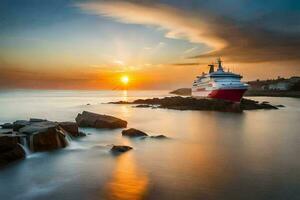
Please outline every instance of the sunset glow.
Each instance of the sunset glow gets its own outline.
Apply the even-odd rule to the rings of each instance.
[[[121,78],[121,80],[122,84],[127,85],[129,82],[129,77],[127,75],[123,75]]]
[[[291,13],[285,5],[290,5],[283,0],[275,6],[271,1],[241,1],[237,3],[230,1],[183,1],[172,0],[168,1],[150,1],[146,4],[142,1],[88,1],[80,0],[71,2],[66,0],[50,1],[46,4],[41,1],[28,0],[26,4],[22,1],[13,1],[5,0],[0,9],[0,18],[5,19],[2,24],[0,32],[0,88],[59,89],[112,89],[130,84],[130,89],[170,89],[178,87],[189,87],[195,76],[207,70],[207,65],[220,56],[226,64],[225,68],[229,68],[243,75],[245,81],[252,80],[282,77],[299,76],[300,72],[299,37],[298,18],[284,13]],[[135,79],[125,78],[116,82],[125,71]],[[260,18],[250,16],[257,16],[258,11]]]

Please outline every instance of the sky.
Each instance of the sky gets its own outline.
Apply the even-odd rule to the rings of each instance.
[[[265,79],[281,77],[300,76],[300,1],[294,0],[155,0],[116,1],[112,0],[85,1],[81,0],[1,0],[0,5],[0,89],[24,88],[33,89],[123,89],[119,78],[127,74],[130,80],[127,89],[173,89],[181,87],[189,87],[197,75],[208,70],[207,64],[213,63],[219,56],[224,62],[224,66],[232,71],[243,75],[245,81],[259,79]]]

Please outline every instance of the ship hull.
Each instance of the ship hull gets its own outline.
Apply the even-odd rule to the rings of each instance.
[[[198,98],[196,97],[205,98],[209,98],[226,100],[235,102],[239,102],[243,96],[247,89],[215,89],[217,90],[205,91],[201,91],[193,92],[192,96]]]

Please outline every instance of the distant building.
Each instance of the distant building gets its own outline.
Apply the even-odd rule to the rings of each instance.
[[[278,90],[282,91],[286,90],[290,90],[294,84],[300,82],[300,77],[296,76],[290,77],[292,78],[287,79],[279,77],[277,79],[267,80],[260,80],[252,81],[248,82],[249,86],[250,86],[250,90]]]
[[[276,83],[270,84],[268,85],[268,89],[271,90],[289,90],[291,86],[291,83],[288,81],[281,81]]]

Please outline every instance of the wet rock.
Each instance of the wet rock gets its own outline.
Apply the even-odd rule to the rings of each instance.
[[[134,107],[141,108],[148,108],[153,106],[145,104],[144,104],[140,104],[142,105],[138,105]]]
[[[268,103],[264,102],[260,103],[257,101],[252,100],[248,99],[244,99],[244,97],[241,101],[240,106],[242,110],[249,110],[266,109],[278,109],[278,108]]]
[[[87,136],[87,134],[83,132],[80,131],[78,135],[78,137],[83,137]],[[88,135],[90,135],[89,133]]]
[[[133,128],[129,128],[131,129],[124,130],[123,129],[122,134],[123,136],[134,137],[138,137],[147,136],[149,135],[144,132]]]
[[[24,159],[26,156],[26,154],[24,150],[20,144],[19,144],[21,139],[20,138],[19,136],[15,136],[13,137],[0,135],[0,166],[3,166],[9,164],[9,163],[17,160]]]
[[[11,130],[3,129],[1,130],[0,128],[0,134],[12,134],[14,132]]]
[[[128,151],[134,148],[131,148],[133,147],[122,145],[114,145],[111,149],[112,152],[115,153],[123,153]]]
[[[26,127],[25,126],[30,124],[30,122],[26,120],[18,120],[14,122],[13,125],[13,130],[15,131],[19,131],[19,129],[24,128],[22,127]]]
[[[48,121],[46,119],[32,118],[30,118],[29,122],[43,122]]]
[[[153,107],[155,106],[159,108],[171,109],[180,110],[207,110],[211,111],[232,112],[240,113],[244,110],[267,109],[279,109],[266,102],[262,103],[255,101],[247,99],[242,99],[241,102],[235,102],[227,101],[219,99],[198,99],[191,97],[186,97],[176,96],[174,97],[157,98],[147,99],[139,99],[132,102],[110,102],[116,104],[131,104],[150,105]]]
[[[12,129],[13,128],[13,124],[11,123],[5,123],[0,126],[4,129]]]
[[[35,152],[52,150],[66,147],[68,143],[66,137],[68,133],[58,125],[58,123],[47,121],[43,122],[40,122],[32,123],[20,129],[19,132],[28,136],[29,138],[29,146],[31,151]]]
[[[159,139],[168,139],[168,137],[164,135],[157,135],[155,136],[150,136],[150,138]]]
[[[77,123],[79,127],[84,127],[103,128],[107,128],[111,129],[118,128],[123,128],[127,127],[127,122],[121,119],[111,116],[107,115],[103,115],[85,111],[83,111],[82,114],[78,114],[75,120],[76,120]]]
[[[80,136],[79,133],[78,126],[76,122],[59,122],[59,126],[69,133],[70,135],[74,137],[78,137]]]

